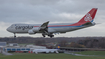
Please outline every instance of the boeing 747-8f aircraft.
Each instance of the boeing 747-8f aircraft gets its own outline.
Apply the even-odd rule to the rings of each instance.
[[[81,20],[76,23],[70,24],[71,23],[67,23],[63,24],[65,23],[59,24],[61,23],[57,24],[49,24],[49,21],[42,24],[12,24],[9,28],[8,26],[7,31],[10,31],[8,32],[14,33],[14,38],[15,37],[17,36],[15,34],[18,33],[27,33],[31,34],[42,33],[42,36],[45,37],[46,35],[52,38],[53,37],[55,36],[52,34],[57,33],[66,33],[67,32],[76,30],[88,27],[93,26],[96,24],[93,22],[95,15],[97,11],[97,8],[92,8]]]

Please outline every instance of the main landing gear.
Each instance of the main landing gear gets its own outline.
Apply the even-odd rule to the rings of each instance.
[[[53,36],[55,35],[52,34],[48,35],[50,38],[55,37]]]
[[[48,36],[51,38],[55,36],[52,34],[48,34]],[[46,34],[44,33],[41,34],[43,35],[41,36],[46,37]]]
[[[43,35],[41,36],[46,37],[44,33],[41,34]]]

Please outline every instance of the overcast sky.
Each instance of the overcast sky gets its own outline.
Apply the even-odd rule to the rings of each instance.
[[[79,30],[71,32],[69,32],[65,34],[54,35],[56,36],[54,37],[80,37],[84,36],[82,37],[93,36],[105,36],[105,0],[0,0],[0,37],[8,37],[13,36],[13,34],[7,31],[6,32],[6,28],[10,26],[11,24],[18,23],[22,23],[35,24],[39,23],[41,24],[47,21],[50,21],[50,23],[73,23],[77,22],[89,11],[93,8],[98,8],[97,15],[96,13],[95,21],[93,22],[100,23],[95,26]],[[26,36],[41,37],[41,34],[30,35],[28,34],[17,34],[17,36]]]

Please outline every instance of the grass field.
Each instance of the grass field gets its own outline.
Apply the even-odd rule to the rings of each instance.
[[[105,57],[99,56],[75,56],[68,54],[61,53],[59,54],[54,54],[56,53],[50,54],[38,54],[24,53],[14,53],[14,55],[9,56],[5,56],[1,54],[0,55],[0,59],[105,59]],[[82,52],[81,51],[81,53],[82,53]],[[83,53],[84,53],[84,52],[83,51]],[[101,53],[101,52],[100,51],[100,53]]]
[[[1,54],[0,52],[0,56],[4,56]]]

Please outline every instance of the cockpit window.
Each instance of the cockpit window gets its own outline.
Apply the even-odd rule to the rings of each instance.
[[[13,24],[10,26],[12,28],[17,25],[15,24]]]
[[[13,26],[14,25],[9,26],[12,28]]]

